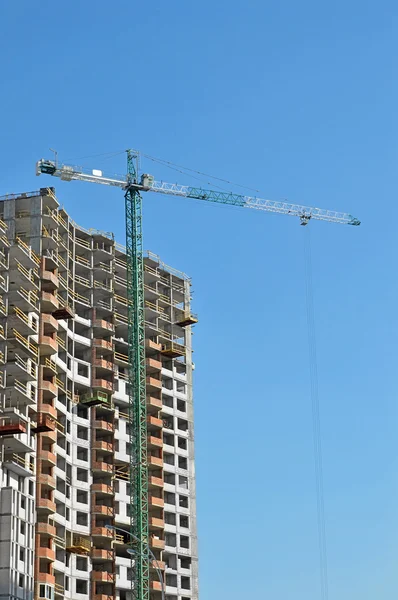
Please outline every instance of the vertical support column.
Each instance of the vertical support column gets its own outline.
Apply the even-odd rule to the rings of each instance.
[[[142,220],[142,200],[140,194],[133,187],[128,187],[125,197],[126,219],[127,294],[128,300],[128,342],[129,364],[129,409],[132,426],[132,449],[130,461],[131,517],[131,527],[132,541],[136,551],[132,582],[132,596],[134,600],[149,600],[148,509],[147,425],[146,420],[146,377],[145,354],[144,299]],[[128,150],[128,184],[137,183],[137,156]]]

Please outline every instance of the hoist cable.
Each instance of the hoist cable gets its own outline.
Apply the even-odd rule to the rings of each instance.
[[[154,162],[157,162],[164,165],[174,169],[175,170],[182,169],[184,170],[179,172],[186,174],[195,173],[202,176],[209,177],[212,179],[238,187],[250,190],[260,194],[260,190],[250,187],[246,185],[239,184],[223,178],[206,173],[202,172],[198,170],[183,166],[164,159],[157,158],[146,154],[141,154],[146,158]],[[210,185],[215,185],[214,183],[206,182]]]
[[[324,495],[322,448],[320,417],[318,375],[314,308],[312,274],[311,242],[310,235],[310,228],[305,226],[304,239],[305,287],[306,289],[306,306],[308,341],[309,357],[310,383],[310,390],[312,415],[315,472],[317,509],[318,542],[319,546],[320,577],[321,595],[321,600],[328,600],[329,596],[328,571]]]

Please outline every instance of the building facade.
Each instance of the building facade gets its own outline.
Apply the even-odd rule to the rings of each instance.
[[[126,260],[125,251],[110,234],[78,226],[59,205],[53,188],[44,188],[36,192],[0,198],[0,600],[131,600],[132,567],[127,530],[130,524],[130,485],[129,478],[131,425],[128,414],[128,377]],[[150,253],[144,258],[145,302],[148,467],[149,471],[149,544],[165,579],[166,600],[198,600],[198,584],[192,380],[192,326],[197,320],[190,310],[190,280],[186,275],[165,265],[157,256]],[[155,567],[151,565],[151,600],[161,600],[161,587]]]

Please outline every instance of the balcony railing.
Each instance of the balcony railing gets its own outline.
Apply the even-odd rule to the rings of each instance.
[[[32,376],[33,379],[37,379],[37,366],[33,364],[27,360],[26,361],[21,358],[18,354],[15,354],[15,364]]]
[[[68,294],[72,299],[73,300],[82,304],[89,307],[91,304],[89,299],[76,292],[69,290]]]
[[[39,276],[39,274],[36,269],[27,269],[21,262],[16,259],[15,259],[17,267],[17,269],[23,276],[36,286],[38,286],[38,282],[36,280]]]
[[[116,322],[120,322],[124,324],[128,325],[128,317],[116,311],[114,313]]]
[[[29,245],[24,242],[21,238],[17,236],[16,239],[17,246],[39,266],[40,264],[40,257],[33,251]]]
[[[34,401],[36,397],[35,389],[33,388],[28,388],[27,384],[25,384],[16,379],[14,381],[14,388],[18,391],[22,393],[29,398]]]
[[[51,359],[47,357],[46,357],[44,362],[44,366],[45,366],[51,370],[55,373],[57,373],[57,364]]]
[[[115,351],[114,357],[115,355],[115,360],[117,360],[121,362],[125,362],[127,365],[129,361],[128,355],[122,353],[116,352]]]
[[[20,457],[19,455],[15,453],[10,453],[12,454],[5,454],[4,457],[4,462],[10,462],[15,464],[19,466],[32,473],[34,472],[34,463],[29,459],[24,457]]]
[[[33,290],[28,292],[25,288],[21,287],[20,287],[18,291],[21,296],[31,305],[36,308],[38,308],[38,298],[37,293]],[[1,280],[1,275],[0,278]]]
[[[55,582],[54,588],[54,592],[56,596],[60,596],[64,597],[65,592],[65,588],[64,585],[56,583]]]

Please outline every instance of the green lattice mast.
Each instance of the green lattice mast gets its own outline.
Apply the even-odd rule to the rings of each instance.
[[[133,600],[149,600],[148,511],[148,478],[147,455],[145,338],[144,317],[143,246],[142,225],[142,199],[140,193],[130,184],[138,184],[138,155],[128,149],[127,154],[128,169],[127,188],[125,196],[127,276],[128,320],[129,391],[129,406],[131,445],[130,470],[131,533],[137,541],[132,583]]]

